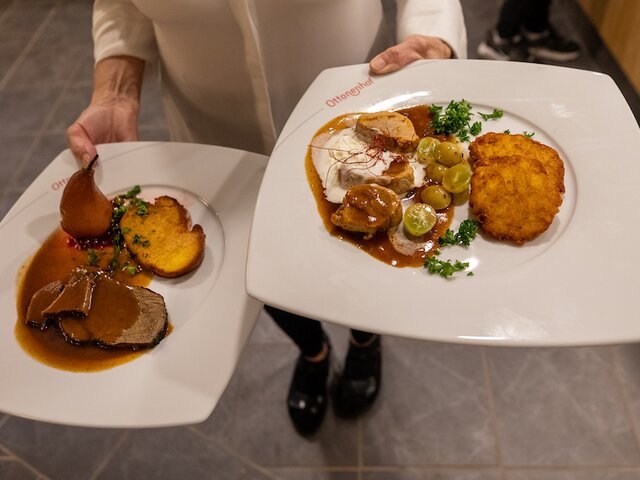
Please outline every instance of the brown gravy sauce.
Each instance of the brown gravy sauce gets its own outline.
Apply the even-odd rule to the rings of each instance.
[[[129,350],[107,349],[92,345],[75,346],[67,342],[55,326],[49,326],[45,331],[26,325],[25,320],[29,303],[35,292],[47,284],[56,280],[65,281],[74,267],[88,265],[88,252],[75,247],[66,233],[59,228],[47,239],[21,272],[18,288],[17,305],[18,316],[14,332],[20,346],[32,357],[43,364],[63,370],[77,372],[92,372],[104,370],[132,361],[142,355],[145,350],[133,351]],[[133,276],[125,272],[119,272],[113,277],[124,283],[140,286],[148,286],[152,278],[151,274],[143,271]],[[99,249],[99,254],[104,260],[111,257],[111,246]]]
[[[326,229],[331,235],[348,242],[379,260],[396,267],[421,267],[424,263],[425,256],[437,246],[437,239],[444,234],[451,224],[453,217],[454,203],[445,209],[437,211],[437,222],[433,229],[425,235],[417,240],[423,246],[412,255],[406,255],[397,251],[392,244],[386,233],[377,233],[372,238],[364,240],[362,233],[346,231],[334,225],[331,221],[331,216],[338,208],[340,204],[331,203],[325,199],[324,190],[321,180],[313,164],[312,157],[312,148],[311,144],[307,151],[305,162],[305,168],[309,184],[317,203],[318,210]],[[417,135],[421,138],[428,136],[434,136],[442,141],[445,137],[435,135],[429,128],[430,116],[429,105],[418,105],[397,111],[407,116],[413,124]],[[316,132],[315,138],[323,134],[329,134],[354,125],[359,113],[339,116],[333,119]],[[419,198],[419,187],[414,192],[414,198]]]

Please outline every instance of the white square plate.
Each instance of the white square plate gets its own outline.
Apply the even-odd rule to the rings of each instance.
[[[452,342],[528,346],[605,344],[640,340],[640,324],[635,297],[640,290],[640,278],[635,263],[640,227],[638,219],[640,164],[636,159],[640,150],[640,129],[616,84],[606,74],[527,63],[459,60],[453,61],[421,61],[388,76],[370,77],[365,64],[323,71],[308,90],[285,125],[267,168],[259,194],[252,227],[247,266],[247,287],[249,294],[269,304],[302,315],[365,330],[414,338]],[[518,247],[479,236],[468,248],[444,249],[442,257],[469,261],[475,275],[446,280],[419,268],[395,268],[381,262],[354,247],[331,236],[324,228],[303,167],[307,148],[316,131],[334,117],[344,113],[395,109],[420,104],[442,104],[467,99],[477,111],[489,113],[495,108],[505,111],[502,120],[483,122],[483,131],[535,132],[534,139],[556,148],[565,163],[565,194],[561,208],[550,229],[534,241]],[[454,225],[469,215],[467,208],[455,207]]]
[[[162,194],[172,195],[187,207],[194,223],[201,223],[207,236],[204,260],[194,273],[177,279],[154,278],[148,287],[164,296],[173,332],[156,347],[130,362],[107,370],[90,373],[66,372],[39,363],[22,350],[13,334],[16,321],[16,277],[20,268],[59,225],[59,203],[64,183],[79,166],[68,150],[61,153],[34,182],[0,223],[0,270],[5,273],[0,280],[0,411],[44,421],[73,425],[109,427],[152,427],[197,423],[205,420],[211,413],[232,374],[239,356],[261,308],[259,302],[247,296],[244,283],[246,254],[252,212],[267,157],[231,149],[191,144],[139,142],[98,146],[101,163],[95,174],[99,188],[109,196],[125,191],[137,184],[142,186],[142,197],[151,199]]]

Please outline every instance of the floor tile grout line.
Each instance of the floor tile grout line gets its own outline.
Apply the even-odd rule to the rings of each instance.
[[[3,456],[2,458],[4,458],[15,459],[15,458],[11,453],[10,451],[6,449],[2,443],[0,443],[0,454],[4,455]]]
[[[40,38],[55,16],[58,9],[58,3],[52,6],[50,11],[25,46],[18,57],[7,71],[2,79],[0,79],[0,91],[3,91],[10,80],[31,51],[34,45]]]
[[[548,471],[560,471],[577,473],[578,472],[584,473],[590,471],[606,471],[619,472],[632,471],[640,473],[640,466],[636,465],[602,465],[598,464],[590,465],[575,465],[553,464],[546,465],[542,464],[538,465],[521,465],[515,464],[500,467],[507,472],[512,471],[520,471],[524,470],[533,472]]]
[[[22,158],[19,166],[15,171],[10,183],[15,186],[17,180],[24,169],[26,164],[30,161],[33,153],[41,141],[43,136],[43,132],[47,131],[46,127],[50,121],[59,105],[61,104],[62,100],[73,83],[73,76],[82,68],[82,64],[80,62],[70,74],[68,78],[60,89],[55,99],[51,104],[47,113],[40,126],[34,135],[34,139]],[[57,5],[53,7],[52,11],[57,8]]]
[[[30,471],[39,476],[43,480],[50,480],[48,476],[44,474],[36,468],[17,455],[5,446],[1,445],[0,444],[0,448],[9,454],[13,459],[15,461]]]
[[[608,471],[635,471],[640,472],[640,465],[602,465],[598,464],[590,465],[541,464],[537,465],[527,464],[500,465],[486,464],[406,464],[404,465],[390,465],[368,466],[362,468],[345,466],[326,466],[328,467],[302,465],[298,466],[281,466],[267,467],[273,472],[295,472],[295,471],[341,473],[356,473],[360,471],[364,473],[405,472],[452,471],[498,471],[505,470],[505,472],[520,470],[535,471],[541,471],[552,470],[578,472],[607,470]]]
[[[622,400],[626,415],[629,421],[630,427],[635,441],[636,451],[640,454],[640,438],[638,434],[636,419],[633,413],[630,400],[624,380],[623,369],[618,359],[617,351],[611,346],[610,353],[610,359],[616,380],[618,390]]]
[[[294,465],[290,466],[280,466],[268,467],[270,471],[274,473],[281,472],[285,472],[289,473],[300,472],[327,473],[357,473],[360,469],[355,466],[301,466]]]
[[[185,428],[202,439],[211,446],[219,449],[235,458],[248,467],[261,473],[267,476],[273,480],[283,480],[265,467],[256,463],[237,452],[216,439],[210,438],[193,426],[189,426]]]
[[[481,347],[480,352],[487,400],[489,408],[493,435],[495,443],[495,455],[494,459],[497,466],[502,466],[503,459],[502,444],[498,426],[498,418],[493,388],[493,383],[491,380],[491,371],[487,355],[487,347]],[[500,476],[504,479],[504,474]]]
[[[14,9],[17,2],[18,1],[14,0],[0,16],[0,27],[2,27],[2,25],[13,10]]]
[[[4,90],[11,77],[25,59],[31,50],[34,44],[38,41],[57,13],[59,4],[55,3],[51,8],[47,16],[42,22],[10,69],[0,82],[0,93]],[[50,107],[46,117],[43,121],[41,127],[33,134],[34,138],[26,150],[22,157],[18,167],[11,178],[10,185],[15,186],[16,180],[23,171],[33,152],[40,142],[42,129],[47,123],[51,117],[52,113],[60,102],[63,95],[71,81],[67,81],[65,85],[58,94],[55,100]],[[6,200],[7,192],[2,196],[2,201]]]
[[[113,458],[117,452],[126,441],[131,434],[130,430],[125,430],[121,435],[119,439],[115,442],[111,449],[107,452],[102,460],[96,467],[93,472],[87,480],[95,480],[104,470]]]
[[[568,471],[575,472],[598,471],[614,471],[618,472],[629,471],[640,472],[640,466],[634,465],[555,465],[539,465],[517,464],[500,466],[496,465],[476,464],[408,464],[406,465],[394,465],[368,466],[361,469],[363,473],[406,472],[455,471],[494,471],[503,469],[507,472],[521,470],[532,471]],[[272,473],[283,472],[291,473],[295,471],[325,473],[357,473],[360,469],[356,467],[342,466],[325,467],[300,465],[302,466],[286,466],[268,467]]]

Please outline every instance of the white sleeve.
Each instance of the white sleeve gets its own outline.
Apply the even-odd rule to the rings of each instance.
[[[438,37],[445,41],[452,49],[456,58],[467,58],[467,42],[463,11],[459,0],[396,0],[397,8],[397,40],[402,41],[410,34],[419,34]]]
[[[144,60],[150,63],[156,59],[157,51],[152,21],[139,11],[130,0],[95,0],[93,10],[93,25],[94,57],[96,63],[104,58],[121,55],[133,56]]]

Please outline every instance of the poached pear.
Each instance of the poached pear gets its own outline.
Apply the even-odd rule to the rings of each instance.
[[[98,158],[97,154],[88,165],[83,167],[72,175],[64,188],[60,204],[61,224],[63,230],[74,238],[98,237],[106,233],[110,227],[113,208],[112,203],[98,188],[94,179],[94,164]]]

